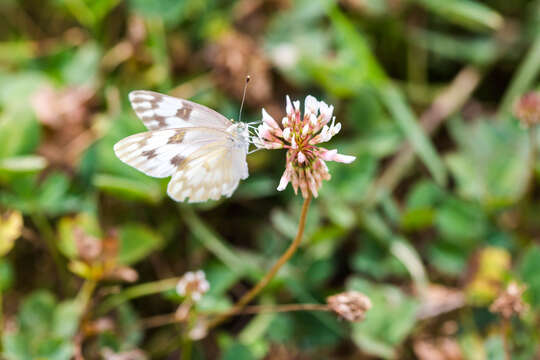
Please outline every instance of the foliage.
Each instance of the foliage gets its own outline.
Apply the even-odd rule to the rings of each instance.
[[[85,358],[126,355],[152,358],[231,359],[345,358],[446,359],[529,359],[538,356],[540,337],[536,324],[540,311],[540,246],[536,243],[539,216],[537,128],[523,129],[511,112],[516,99],[527,91],[540,90],[540,0],[458,0],[297,0],[238,1],[194,0],[10,0],[0,2],[0,7],[0,82],[0,288],[2,353],[6,359],[69,359],[82,353]],[[309,210],[302,247],[254,302],[270,308],[281,304],[322,303],[327,296],[346,290],[363,291],[374,303],[363,322],[350,324],[325,311],[269,312],[237,316],[210,332],[205,340],[191,341],[185,334],[197,325],[196,315],[184,324],[147,325],[156,316],[173,313],[186,300],[173,291],[179,276],[190,270],[204,269],[211,288],[197,305],[194,314],[225,311],[269,269],[295,236],[302,202],[290,190],[276,191],[285,160],[283,152],[258,151],[248,156],[250,174],[231,198],[197,205],[175,203],[166,196],[167,179],[153,179],[120,162],[113,153],[113,145],[122,138],[145,130],[129,106],[127,93],[136,89],[155,90],[208,105],[230,118],[238,117],[245,75],[251,75],[242,119],[260,121],[263,106],[277,120],[285,114],[285,94],[302,100],[309,93],[335,106],[335,115],[344,128],[328,147],[358,157],[352,165],[328,164],[333,180],[325,182]],[[527,311],[507,322],[489,310],[490,305],[512,280],[526,286]]]

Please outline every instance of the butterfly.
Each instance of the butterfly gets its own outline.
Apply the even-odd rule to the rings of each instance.
[[[213,110],[200,104],[150,91],[137,90],[129,93],[129,99],[135,112],[149,131],[133,135],[123,139],[114,145],[114,152],[121,161],[152,177],[162,178],[172,176],[167,188],[168,196],[177,201],[202,202],[210,199],[217,200],[222,196],[230,197],[237,187],[240,181],[249,177],[246,159],[249,148],[249,132],[247,123],[233,121]]]

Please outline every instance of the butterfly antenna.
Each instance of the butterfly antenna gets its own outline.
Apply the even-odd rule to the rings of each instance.
[[[244,103],[246,94],[247,87],[250,80],[250,75],[247,75],[245,80],[245,84],[244,86],[242,99],[240,108],[239,113],[238,121],[240,122]]]

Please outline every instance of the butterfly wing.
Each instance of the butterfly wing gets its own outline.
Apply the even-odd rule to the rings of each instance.
[[[236,145],[233,139],[226,139],[226,142],[216,142],[203,147],[196,151],[182,164],[174,174],[169,183],[167,191],[169,196],[178,201],[184,201],[187,197],[190,202],[202,202],[210,199],[217,200],[222,196],[230,197],[237,188],[239,181],[248,177],[248,169],[245,148]]]
[[[115,144],[114,149],[116,156],[125,163],[153,177],[162,177],[173,176],[168,186],[168,195],[179,202],[189,198],[189,202],[198,202],[210,199],[218,200],[222,195],[231,196],[238,185],[239,181],[248,177],[248,170],[246,160],[246,149],[240,140],[233,135],[221,130],[210,128],[189,127],[178,129],[164,129],[135,134],[124,139]]]
[[[151,91],[138,90],[130,93],[129,98],[133,108],[137,115],[149,130],[191,127],[211,127],[225,130],[233,123],[217,112],[207,107],[190,101],[169,96]]]

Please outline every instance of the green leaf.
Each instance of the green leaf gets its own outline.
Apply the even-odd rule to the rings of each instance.
[[[79,47],[70,61],[68,62],[62,67],[61,72],[65,83],[73,85],[86,85],[90,86],[96,82],[101,58],[101,48],[97,43],[90,41]]]
[[[503,25],[504,21],[503,17],[498,13],[487,6],[478,1],[464,0],[414,0],[434,13],[451,22],[465,26],[473,30],[486,29],[497,30]]]
[[[79,326],[80,317],[82,314],[82,308],[79,302],[73,300],[64,302],[57,305],[54,312],[51,328],[53,336],[57,336],[61,338],[70,338],[76,334]]]
[[[519,274],[528,287],[527,290],[527,296],[532,306],[537,308],[540,307],[540,276],[537,275],[540,273],[540,246],[534,245],[528,248],[520,261],[519,270]]]
[[[81,213],[74,217],[65,217],[60,220],[58,224],[58,234],[59,238],[58,245],[59,250],[69,259],[73,259],[77,257],[77,249],[74,236],[74,232],[76,228],[80,228],[87,234],[95,237],[99,239],[103,236],[97,218],[91,214],[87,213]]]
[[[31,336],[39,339],[48,337],[51,323],[52,323],[56,301],[53,295],[47,291],[41,290],[33,293],[28,297],[25,300],[21,307],[18,318],[20,329],[23,333],[27,333]]]
[[[470,38],[451,36],[435,32],[418,30],[413,32],[411,42],[428,50],[442,57],[467,63],[472,63],[478,65],[485,65],[490,63],[496,59],[501,48],[495,39],[487,37],[474,38]]]
[[[0,292],[3,292],[9,289],[12,285],[14,281],[14,272],[13,267],[10,262],[3,258],[0,258]]]
[[[379,88],[382,103],[384,103],[418,155],[422,160],[438,184],[443,186],[446,182],[446,169],[443,162],[429,138],[424,131],[398,88],[393,85],[388,84]]]
[[[39,143],[40,133],[40,128],[38,123],[31,112],[28,108],[22,108],[10,107],[8,110],[0,114],[0,160],[5,161],[4,167],[13,167],[13,162],[6,159],[28,154],[35,150]]]
[[[153,17],[162,19],[167,23],[171,25],[176,25],[180,23],[185,19],[189,12],[188,11],[190,7],[194,7],[190,3],[190,1],[184,0],[155,0],[151,1],[141,0],[129,0],[129,4],[132,10],[145,17]],[[204,4],[206,2],[202,1],[200,2]]]
[[[531,154],[526,132],[518,128],[517,124],[508,122],[496,122],[480,121],[470,125],[464,126],[457,120],[451,122],[450,128],[452,135],[459,145],[459,151],[446,155],[446,161],[456,180],[458,193],[465,198],[477,200],[489,207],[496,208],[506,206],[518,200],[522,195],[529,178],[528,160]]]
[[[129,265],[137,262],[144,258],[154,251],[161,247],[163,243],[163,238],[143,225],[133,224],[123,225],[119,232],[120,246],[118,261],[123,264]]]
[[[32,155],[28,155],[24,156],[18,156],[0,159],[0,174],[12,175],[13,174],[31,174],[39,172],[43,170],[47,166],[47,162],[46,158],[40,156]]]
[[[162,192],[160,187],[153,181],[143,181],[121,177],[103,174],[98,174],[93,181],[95,186],[99,189],[110,194],[132,200],[142,200],[154,204],[159,202],[162,198]]]
[[[0,257],[6,255],[13,247],[15,243],[15,240],[19,238],[23,229],[23,218],[21,213],[17,211],[13,211],[2,214],[0,212]]]
[[[500,115],[509,113],[512,106],[518,97],[527,91],[533,85],[535,80],[540,72],[540,32],[538,32],[531,47],[512,78],[510,85],[507,88],[505,92],[498,111]]]
[[[252,354],[248,347],[239,343],[235,343],[227,349],[224,354],[222,358],[222,360],[255,360],[255,358]]]
[[[397,287],[386,285],[379,285],[371,284],[364,280],[357,278],[353,278],[348,282],[347,289],[359,291],[367,295],[374,306],[366,313],[366,317],[364,321],[360,323],[356,323],[352,325],[353,330],[352,337],[353,341],[364,351],[370,354],[387,358],[395,356],[395,349],[405,338],[412,330],[416,320],[416,312],[418,308],[418,302],[412,298],[406,295]]]

